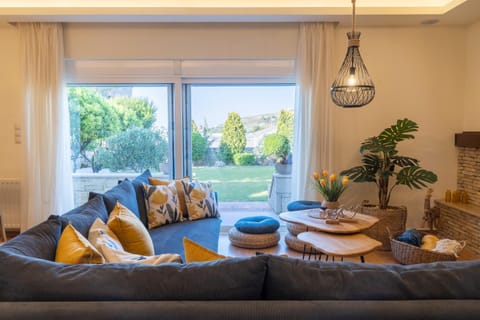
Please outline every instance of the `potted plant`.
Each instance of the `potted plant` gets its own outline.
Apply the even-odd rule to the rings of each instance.
[[[313,185],[314,189],[320,193],[323,197],[322,206],[329,209],[336,209],[340,206],[338,201],[343,192],[347,189],[348,181],[349,181],[348,176],[344,176],[339,179],[335,173],[329,174],[327,170],[323,170],[322,175],[317,172],[313,172]]]
[[[437,181],[437,175],[420,167],[419,160],[411,157],[398,155],[397,146],[399,142],[409,139],[414,139],[413,133],[418,131],[418,124],[406,118],[398,120],[391,126],[383,130],[379,135],[368,138],[361,143],[362,164],[342,171],[340,175],[347,175],[353,182],[371,182],[376,184],[378,189],[378,205],[372,205],[364,204],[361,212],[376,216],[381,220],[366,233],[384,243],[383,249],[390,249],[387,227],[394,233],[405,229],[406,215],[406,208],[389,206],[391,194],[398,186],[403,185],[413,189],[420,189]]]
[[[290,143],[287,137],[281,134],[274,133],[269,135],[265,136],[263,143],[263,152],[264,156],[271,157],[275,162],[275,169],[277,173],[284,174],[291,174],[291,164]]]

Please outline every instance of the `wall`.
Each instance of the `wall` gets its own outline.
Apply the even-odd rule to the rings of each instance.
[[[480,40],[480,20],[467,29],[466,36],[466,59],[467,63],[465,87],[465,98],[464,131],[480,131],[480,96],[478,93],[480,86]]]
[[[402,154],[419,158],[423,166],[437,173],[440,179],[435,186],[434,197],[441,197],[445,189],[454,189],[456,182],[456,152],[453,143],[453,133],[462,131],[464,122],[463,111],[465,69],[465,42],[469,45],[469,62],[479,49],[474,38],[478,33],[476,25],[469,29],[429,27],[415,28],[360,28],[362,32],[361,51],[367,66],[376,84],[377,94],[373,102],[364,108],[353,110],[335,109],[336,146],[335,151],[336,167],[332,170],[340,170],[358,164],[360,157],[358,150],[362,139],[376,134],[400,118],[407,117],[418,122],[420,129],[415,140],[402,143],[399,147]],[[139,24],[87,24],[73,23],[65,26],[65,41],[66,57],[73,59],[175,59],[290,58],[295,57],[296,48],[297,26],[291,23],[275,24]],[[13,124],[21,119],[21,108],[17,41],[14,28],[6,24],[0,26],[0,35],[4,49],[0,51],[1,110],[0,125],[2,158],[0,168],[0,177],[18,176],[22,170],[18,160],[22,155],[18,145],[13,145]],[[425,191],[412,191],[399,186],[392,199],[391,204],[406,204],[409,210],[408,226],[420,226],[423,211],[423,199]],[[375,203],[376,188],[372,185],[352,184],[347,193],[353,202],[368,199]],[[336,65],[340,66],[346,50],[345,29],[338,29],[336,46],[338,57]]]
[[[20,66],[19,61],[19,49],[16,28],[4,22],[0,22],[0,84],[0,178],[16,178],[20,177],[22,168],[21,164],[22,154],[22,145],[14,143],[14,128],[15,124],[22,125],[23,118],[22,114]]]

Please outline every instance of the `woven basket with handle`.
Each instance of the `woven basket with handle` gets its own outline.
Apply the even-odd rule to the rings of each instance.
[[[401,241],[395,240],[402,232],[391,234],[389,229],[387,229],[390,236],[390,242],[392,254],[397,261],[402,264],[410,264],[427,263],[439,261],[456,261],[455,255],[451,254],[447,254],[419,248],[413,245]],[[424,235],[427,234],[424,232],[420,232]]]

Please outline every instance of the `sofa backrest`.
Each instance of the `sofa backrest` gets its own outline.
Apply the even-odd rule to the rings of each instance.
[[[235,258],[202,263],[181,264],[175,263],[169,263],[153,266],[134,264],[70,265],[61,264],[6,252],[0,251],[0,301],[95,301],[118,300],[261,300],[266,268],[266,257]]]
[[[54,261],[57,244],[61,234],[63,222],[59,216],[50,216],[47,220],[27,230],[21,234],[15,237],[0,247],[0,251],[3,251],[15,254],[24,255],[30,257]]]
[[[97,195],[82,205],[73,209],[60,217],[65,227],[69,223],[86,238],[88,238],[88,234],[91,226],[96,218],[100,218],[103,222],[107,222],[109,213],[108,213],[103,199],[101,195]]]
[[[411,265],[383,265],[359,263],[334,263],[303,260],[270,256],[268,262],[268,270],[266,275],[264,297],[269,300],[395,300],[418,299],[480,299],[480,261],[445,262]]]

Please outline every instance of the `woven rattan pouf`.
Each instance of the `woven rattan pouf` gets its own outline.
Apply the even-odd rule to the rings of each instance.
[[[278,231],[272,233],[260,234],[254,234],[244,233],[239,231],[234,227],[229,230],[229,239],[232,245],[243,248],[254,249],[265,248],[272,247],[277,245],[280,239],[280,235]]]

